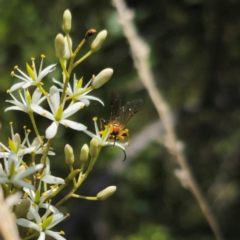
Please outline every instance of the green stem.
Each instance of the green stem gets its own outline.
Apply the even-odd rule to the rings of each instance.
[[[74,68],[78,65],[93,53],[91,50],[90,51],[77,61],[73,64],[73,68]]]
[[[99,148],[98,155],[90,160],[90,163],[86,172],[84,173],[86,174],[83,174],[81,179],[80,179],[76,185],[76,187],[73,187],[68,194],[63,197],[55,206],[55,207],[59,207],[60,206],[73,195],[75,191],[79,188],[84,181],[85,181],[93,167],[96,162],[97,159],[100,153],[102,146],[99,146]]]
[[[32,111],[27,113],[29,114],[32,124],[32,125],[34,129],[35,133],[42,148],[43,148],[43,142],[41,137],[38,131],[38,130],[35,120],[34,116]]]
[[[98,198],[96,197],[83,196],[76,194],[72,194],[71,196],[75,198],[86,199],[84,200],[98,201]]]
[[[34,237],[38,236],[39,234],[39,232],[35,232],[35,233],[27,237],[22,238],[22,240],[28,240],[33,238]]]

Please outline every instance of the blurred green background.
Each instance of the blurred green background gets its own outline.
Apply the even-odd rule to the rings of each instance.
[[[157,113],[138,77],[134,68],[128,44],[117,21],[117,14],[110,1],[104,0],[64,0],[40,1],[0,0],[0,112],[0,121],[2,125],[0,141],[6,144],[10,133],[8,123],[13,120],[15,131],[23,134],[22,125],[31,127],[27,114],[10,111],[5,114],[4,109],[10,105],[4,101],[11,98],[5,91],[17,80],[9,75],[15,64],[25,71],[26,62],[30,63],[30,58],[35,56],[38,67],[41,53],[46,54],[45,66],[57,62],[54,51],[54,37],[61,31],[62,12],[69,7],[73,15],[72,32],[73,45],[75,48],[88,29],[94,28],[98,31],[108,29],[108,37],[101,49],[85,61],[74,71],[79,79],[83,75],[85,84],[95,74],[107,67],[114,68],[114,76],[105,86],[92,93],[101,98],[107,106],[103,107],[97,102],[91,102],[90,106],[82,110],[71,118],[88,126],[89,130],[93,130],[92,117],[96,116],[108,119],[110,112],[110,90],[116,90],[123,97],[123,102],[140,98],[144,100],[144,106],[129,123],[131,145],[127,148],[127,162],[121,162],[123,155],[119,148],[104,148],[90,176],[78,193],[84,195],[94,196],[101,190],[110,185],[115,185],[119,188],[112,197],[102,202],[92,202],[74,199],[68,201],[61,210],[72,215],[57,228],[66,231],[66,238],[72,240],[147,240],[211,240],[215,239],[209,226],[196,201],[190,192],[183,188],[172,172],[178,167],[174,159],[158,142],[161,130]],[[135,21],[139,33],[151,49],[150,64],[156,80],[156,87],[161,91],[171,107],[176,117],[176,128],[178,136],[186,145],[185,152],[196,178],[207,197],[219,221],[226,240],[240,240],[240,196],[239,192],[240,176],[240,11],[240,0],[162,0],[156,1],[128,0],[127,5],[135,11]],[[90,138],[82,133],[61,127],[53,146],[58,157],[52,158],[52,174],[64,176],[68,175],[68,167],[63,160],[63,147],[67,142],[75,148],[76,160],[82,145],[89,142]],[[45,87],[52,85],[51,77],[59,78],[61,73],[59,68],[44,80]],[[50,121],[37,117],[41,124],[40,128],[43,134]],[[92,40],[84,46],[81,54],[86,53]]]

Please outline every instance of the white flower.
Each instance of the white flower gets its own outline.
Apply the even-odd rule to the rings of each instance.
[[[17,154],[17,156],[22,156],[26,154],[31,153],[36,150],[36,146],[30,146],[26,147],[25,144],[25,143],[29,141],[28,138],[28,132],[25,136],[24,140],[22,142],[19,134],[14,134],[12,123],[10,123],[11,133],[11,139],[10,137],[8,141],[9,147],[8,149],[4,144],[3,145],[0,141],[0,147],[5,151],[1,151],[0,154],[0,158],[7,157],[9,156],[10,152],[13,152]]]
[[[86,130],[87,127],[82,124],[66,119],[67,118],[75,113],[85,106],[84,105],[84,104],[80,102],[75,103],[69,106],[64,110],[63,111],[64,104],[60,106],[60,94],[58,89],[54,86],[53,85],[50,89],[49,98],[47,98],[52,113],[51,113],[43,108],[35,104],[32,104],[31,107],[33,111],[53,121],[53,122],[47,129],[45,133],[47,139],[51,139],[52,138],[56,135],[59,124],[59,123],[65,126],[79,131]]]
[[[21,82],[13,85],[10,89],[9,91],[12,92],[20,88],[27,88],[30,86],[37,86],[41,84],[41,81],[46,75],[55,70],[55,68],[56,64],[49,65],[49,66],[42,70],[43,61],[44,55],[41,55],[42,59],[41,60],[40,66],[38,74],[37,73],[34,60],[36,60],[34,58],[30,59],[32,60],[32,64],[31,68],[26,62],[26,67],[28,74],[29,75],[26,74],[17,67],[19,66],[15,66],[15,70],[16,70],[22,75],[18,75],[13,72],[15,71],[11,72],[11,75],[16,77],[21,80]]]
[[[74,73],[73,85],[73,89],[69,83],[68,82],[67,92],[67,96],[72,97],[70,98],[74,101],[73,102],[79,101],[83,102],[87,107],[90,103],[89,99],[90,100],[95,100],[99,102],[104,106],[104,103],[98,98],[92,96],[86,95],[93,90],[92,87],[89,87],[92,81],[92,78],[83,88],[82,85],[82,79],[78,80],[77,81],[76,76]],[[61,91],[63,88],[63,84],[55,79],[53,77],[53,82],[57,84],[61,87]]]
[[[63,231],[57,232],[50,230],[52,228],[59,223],[64,220],[67,216],[65,216],[61,213],[54,213],[50,216],[47,218],[45,217],[46,215],[42,217],[41,218],[39,214],[34,208],[30,208],[35,219],[35,222],[22,218],[20,218],[16,220],[17,224],[24,227],[33,229],[39,232],[40,234],[38,240],[45,240],[46,236],[46,235],[50,236],[55,239],[60,240],[64,240],[66,239],[60,235],[63,235],[64,233]],[[48,209],[47,212],[49,211]]]
[[[31,104],[35,104],[38,105],[42,103],[46,98],[46,96],[45,96],[41,98],[42,94],[40,90],[37,87],[32,96],[30,94],[28,90],[24,89],[24,98],[21,93],[22,92],[19,92],[22,102],[18,101],[10,92],[10,94],[13,99],[14,100],[7,100],[5,101],[11,103],[16,106],[12,106],[5,109],[5,112],[11,110],[15,110],[22,111],[28,113],[32,111],[32,110],[30,107]]]
[[[49,184],[65,184],[65,183],[64,179],[51,175],[50,168],[50,163],[49,158],[46,158],[46,166],[43,172],[44,176],[41,178],[41,182],[42,181]]]
[[[108,139],[110,132],[110,128],[108,127],[106,127],[102,135],[100,134],[98,126],[96,122],[97,122],[97,118],[93,118],[95,129],[96,134],[91,133],[90,131],[86,130],[82,131],[91,137],[97,139],[98,143],[98,145],[102,146],[106,146],[108,145],[120,147],[124,152],[125,150],[125,146],[129,145],[128,144],[128,142],[121,144],[117,142],[108,141]]]
[[[34,186],[28,183],[23,180],[22,179],[32,174],[40,169],[45,165],[41,164],[38,164],[25,170],[23,170],[19,168],[21,164],[21,159],[18,159],[18,155],[13,152],[11,152],[8,157],[8,161],[5,156],[4,159],[4,164],[5,172],[4,170],[0,168],[0,183],[11,183],[17,186],[26,187],[34,190]]]
[[[31,153],[35,152],[33,153],[36,154],[42,154],[43,152],[43,148],[42,148],[38,137],[34,138],[34,139],[31,144],[28,137],[30,130],[28,130],[30,129],[26,130],[26,127],[24,127],[26,139],[26,143],[27,147],[32,149],[33,146],[34,148],[34,149]],[[55,155],[55,153],[53,151],[49,150],[47,154],[48,155]],[[47,144],[42,145],[44,146]]]
[[[52,195],[58,188],[59,187],[54,187],[40,195],[41,184],[39,184],[39,188],[35,191],[31,189],[25,188],[25,187],[23,188],[24,192],[28,194],[28,198],[31,202],[29,210],[27,214],[27,218],[31,221],[34,217],[35,212],[38,212],[40,207],[41,208],[47,209],[49,210],[53,213],[57,213],[59,212],[57,208],[56,208],[52,205],[47,204],[49,203],[44,203],[46,199]]]

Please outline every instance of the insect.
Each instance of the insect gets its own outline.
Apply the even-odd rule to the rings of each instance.
[[[122,100],[120,99],[118,94],[114,91],[112,91],[111,96],[111,111],[109,123],[106,125],[104,120],[102,118],[100,125],[101,125],[101,129],[108,127],[110,128],[110,133],[108,137],[108,141],[113,142],[114,142],[113,146],[115,145],[116,141],[124,141],[126,137],[129,138],[129,130],[125,128],[125,127],[128,122],[139,110],[142,106],[144,101],[140,99],[131,101],[132,102],[127,102],[123,107],[122,104]],[[125,156],[123,162],[126,158],[126,154],[124,150],[123,149]]]

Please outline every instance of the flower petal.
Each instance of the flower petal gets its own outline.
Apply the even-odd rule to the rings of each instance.
[[[85,130],[88,128],[84,125],[70,120],[64,119],[59,122],[65,126],[65,127],[69,127],[76,130],[81,131]]]
[[[65,184],[65,183],[64,179],[50,175],[46,175],[40,179],[42,180],[42,181],[49,184]]]
[[[47,139],[51,139],[52,138],[56,135],[59,124],[59,123],[55,121],[46,129],[45,134]]]
[[[62,237],[60,234],[60,233],[49,230],[47,230],[45,231],[46,235],[48,235],[52,237],[57,240],[66,240],[66,238]]]
[[[54,121],[54,119],[53,114],[41,107],[35,104],[31,104],[30,106],[32,110],[40,115],[41,115],[53,121]]]
[[[16,220],[17,224],[20,226],[26,227],[28,228],[32,228],[38,231],[40,231],[40,227],[35,223],[33,223],[33,222],[23,218],[20,218]]]
[[[16,174],[16,176],[15,174],[13,178],[16,179],[21,179],[30,175],[42,168],[43,168],[44,165],[42,164],[37,164],[37,165],[30,167],[27,169]]]
[[[12,86],[9,91],[12,92],[20,88],[22,88],[22,87],[24,84],[24,82],[19,82],[21,83],[17,83]]]
[[[67,108],[67,110],[66,108],[63,112],[62,118],[64,118],[64,119],[72,115],[78,111],[82,108],[84,107],[84,103],[80,102],[77,102],[75,103]]]
[[[60,96],[59,91],[56,86],[52,86],[50,89],[50,93],[48,94],[50,94],[51,102],[49,101],[50,108],[52,105],[53,109],[51,109],[52,113],[55,114],[59,107],[60,103]]]

